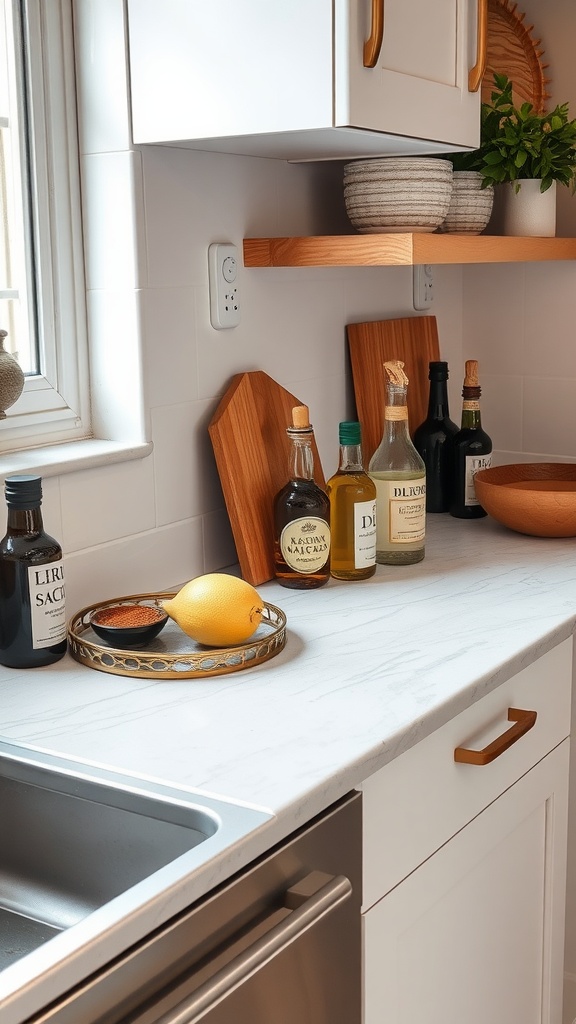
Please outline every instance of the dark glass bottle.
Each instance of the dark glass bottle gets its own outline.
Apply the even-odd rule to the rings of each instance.
[[[471,519],[486,516],[486,512],[477,499],[474,486],[474,476],[477,471],[492,466],[492,440],[482,428],[479,398],[482,392],[478,382],[478,364],[476,360],[468,360],[465,365],[466,369],[462,393],[463,397],[461,429],[451,438],[450,445],[452,452],[452,493],[449,511],[452,516],[464,519]]]
[[[363,468],[361,445],[361,428],[358,422],[345,421],[339,424],[339,466],[337,471],[328,481],[326,487],[330,503],[331,548],[330,573],[332,577],[347,581],[363,580],[373,576],[376,570],[376,486]]]
[[[426,469],[426,512],[448,512],[450,502],[451,454],[450,446],[447,442],[458,430],[457,425],[450,419],[447,388],[448,372],[448,363],[443,361],[431,361],[429,365],[429,377],[430,385],[427,417],[416,429],[413,439],[414,446],[423,459]]]
[[[291,445],[288,482],[274,498],[274,549],[275,577],[282,586],[297,589],[308,589],[322,587],[330,578],[330,511],[328,495],[315,483],[312,445],[313,429],[309,422],[309,414],[307,406],[298,406],[292,410],[292,424],[287,430]]]
[[[40,476],[13,476],[5,480],[5,492],[8,509],[7,533],[0,543],[0,665],[16,668],[28,668],[51,664],[62,658],[67,650],[64,573],[61,548],[57,541],[44,532],[41,508],[42,493]]]

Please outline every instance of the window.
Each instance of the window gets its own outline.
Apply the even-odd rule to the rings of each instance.
[[[0,423],[0,452],[90,436],[85,307],[75,93],[71,0],[0,0],[0,327],[9,332],[4,346],[15,355],[26,376],[23,395]]]

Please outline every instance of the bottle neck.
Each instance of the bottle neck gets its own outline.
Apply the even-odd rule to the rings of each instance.
[[[311,481],[314,476],[314,465],[313,454],[311,445],[312,439],[312,431],[299,431],[289,428],[288,432],[291,442],[291,447],[289,465],[289,470],[290,478]]]
[[[389,383],[386,390],[386,403],[384,413],[384,435],[391,441],[403,437],[409,437],[407,398],[407,388]]]
[[[339,471],[362,472],[363,468],[361,445],[351,444],[340,444]]]
[[[18,509],[8,506],[7,529],[9,533],[14,534],[14,533],[31,535],[43,533],[43,522],[41,510],[39,506],[34,508],[26,509]]]
[[[480,396],[480,387],[471,388],[463,387],[463,393],[461,428],[466,429],[477,429],[481,428]]]
[[[443,420],[449,416],[448,393],[446,380],[436,380],[432,379],[430,383],[428,410],[428,419]]]

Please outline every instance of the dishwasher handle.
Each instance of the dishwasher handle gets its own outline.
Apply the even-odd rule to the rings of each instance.
[[[352,884],[344,875],[332,876],[315,870],[285,892],[284,906],[291,913],[236,957],[172,1009],[156,1019],[155,1024],[195,1024],[223,1000],[260,969],[348,898],[352,892]],[[163,1001],[167,995],[163,992]]]

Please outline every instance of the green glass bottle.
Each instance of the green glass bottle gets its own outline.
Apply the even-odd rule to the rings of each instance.
[[[469,359],[465,364],[465,376],[462,393],[463,397],[461,428],[450,440],[452,455],[452,476],[450,514],[456,518],[471,519],[483,517],[487,514],[476,497],[474,485],[474,476],[477,471],[490,467],[492,463],[492,441],[488,434],[482,429],[480,403],[481,390],[478,377],[478,361]]]

